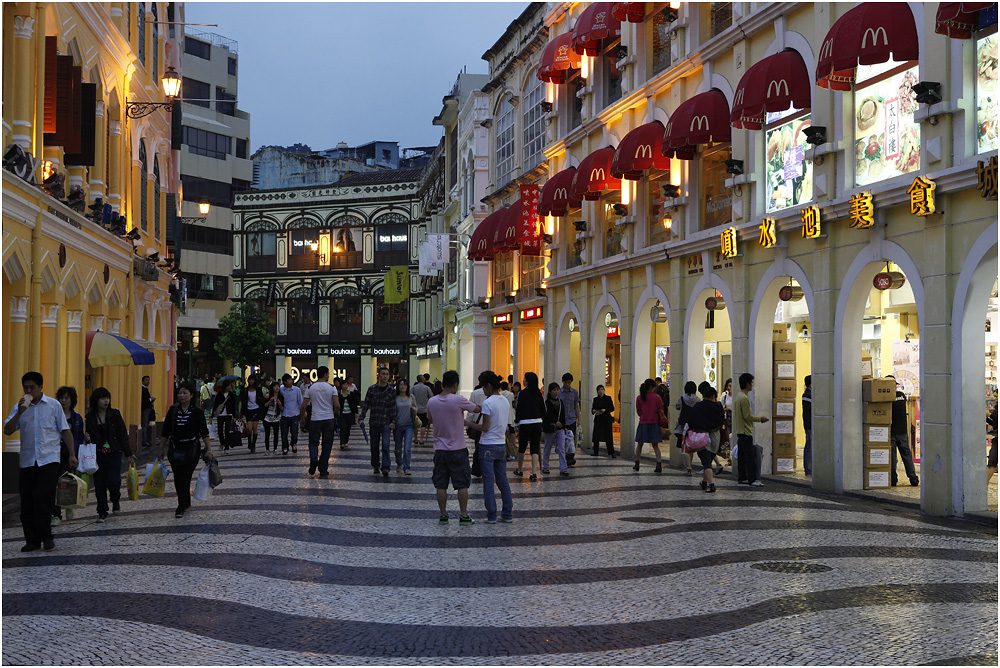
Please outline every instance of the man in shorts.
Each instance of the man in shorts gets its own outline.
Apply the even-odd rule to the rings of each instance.
[[[479,411],[477,405],[458,394],[459,376],[456,371],[446,371],[442,380],[443,389],[442,393],[429,399],[427,405],[428,418],[433,428],[434,464],[432,478],[440,511],[439,524],[446,524],[450,521],[446,509],[449,480],[457,493],[460,507],[460,525],[471,525],[475,523],[467,510],[471,473],[468,450],[465,440],[465,411]]]

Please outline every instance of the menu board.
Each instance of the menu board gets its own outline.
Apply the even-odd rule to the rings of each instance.
[[[656,376],[662,378],[669,388],[670,370],[670,346],[656,346],[655,351],[656,367]]]
[[[811,126],[811,116],[806,116],[772,128],[765,131],[767,207],[768,212],[799,205],[812,199],[813,167],[812,161],[805,160],[804,154],[807,147],[805,129]]]
[[[998,46],[997,35],[993,34],[977,41],[977,76],[976,80],[977,106],[977,132],[979,153],[998,149],[998,96],[997,86],[998,76]]]
[[[919,107],[911,87],[918,82],[918,68],[914,67],[868,85],[860,84],[855,93],[854,123],[855,127],[856,183],[861,186],[918,170],[920,166],[920,126],[914,119],[914,111]],[[858,66],[857,80],[876,78],[890,67],[877,66]],[[896,66],[899,64],[890,62],[888,66]]]
[[[717,350],[718,342],[709,342],[704,344],[704,377],[713,387],[716,385],[718,361]]]
[[[902,340],[894,340],[892,349],[893,361],[893,373],[901,389],[908,398],[919,396],[920,391],[919,380],[919,343],[917,339],[912,338],[908,341]]]

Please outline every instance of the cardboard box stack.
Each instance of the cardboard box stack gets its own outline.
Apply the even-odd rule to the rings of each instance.
[[[773,365],[774,403],[772,417],[773,430],[772,447],[772,471],[777,474],[794,472],[796,454],[795,431],[796,405],[796,343],[786,341],[782,339],[773,342]]]
[[[862,379],[863,419],[864,478],[864,489],[888,488],[890,484],[890,465],[891,461],[890,442],[890,432],[892,409],[892,403],[895,398],[896,387],[893,379]]]

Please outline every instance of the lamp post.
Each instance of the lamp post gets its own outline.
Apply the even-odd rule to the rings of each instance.
[[[199,205],[200,216],[184,217],[177,217],[183,223],[192,223],[203,222],[206,218],[210,209],[210,204],[206,202],[200,202]]]
[[[153,113],[158,109],[163,109],[170,112],[174,102],[211,102],[211,99],[190,99],[177,97],[180,92],[182,80],[174,68],[169,66],[161,79],[165,97],[168,101],[162,102],[152,102],[132,101],[126,102],[126,117],[134,119],[142,118]],[[237,105],[238,100],[226,101]]]

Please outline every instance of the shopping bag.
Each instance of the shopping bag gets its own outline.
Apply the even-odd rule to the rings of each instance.
[[[129,500],[134,501],[138,499],[139,493],[137,469],[134,462],[130,462],[127,477],[127,495]]]
[[[234,432],[243,437],[247,437],[250,436],[250,430],[248,425],[246,421],[241,418],[239,418],[234,421],[233,428]]]
[[[210,466],[204,466],[201,470],[197,479],[193,498],[200,501],[204,501],[208,499],[211,494],[210,473]]]
[[[214,488],[222,483],[222,479],[217,460],[213,458],[210,461],[208,466],[209,476],[209,481],[212,488]]]
[[[68,508],[82,508],[86,506],[88,490],[88,484],[79,477],[70,472],[65,472],[59,479],[57,483],[56,496],[56,505]]]
[[[169,478],[170,470],[165,460],[157,460],[153,463],[147,464],[145,469],[146,479],[150,477],[154,465],[159,464],[162,469],[162,472],[164,480],[165,481]]]
[[[686,434],[683,442],[682,451],[686,454],[692,454],[704,448],[709,445],[711,438],[708,432],[699,432],[689,429]]]
[[[575,453],[575,436],[572,430],[566,429],[564,432],[564,450],[567,455]]]
[[[93,473],[98,470],[97,457],[97,448],[95,443],[88,443],[81,444],[79,451],[77,470],[86,473]]]
[[[161,460],[157,460],[150,466],[153,468],[146,467],[149,471],[144,485],[142,489],[143,494],[160,498],[164,497],[165,479]]]

